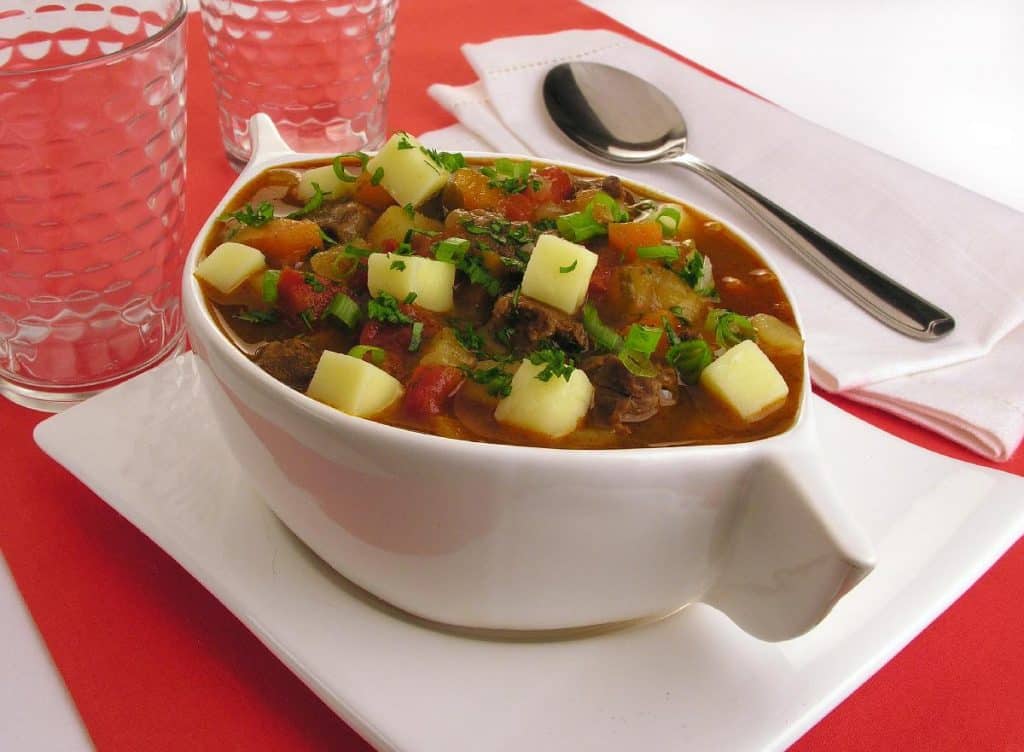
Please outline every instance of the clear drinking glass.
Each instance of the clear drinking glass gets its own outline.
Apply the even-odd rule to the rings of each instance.
[[[186,249],[183,240],[185,132],[185,0],[98,0],[80,1],[28,0],[0,5],[0,394],[38,409],[58,410],[151,366],[181,348],[180,275]]]
[[[200,4],[218,102],[221,134],[229,160],[239,170],[250,156],[249,118],[257,112],[266,112],[275,123],[285,141],[298,152],[344,152],[379,146],[384,138],[391,44],[394,37],[397,0],[201,0]]]

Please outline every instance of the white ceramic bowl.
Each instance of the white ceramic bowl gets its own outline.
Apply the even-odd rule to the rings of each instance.
[[[230,197],[265,168],[326,155],[295,155],[281,140],[269,119],[258,114],[252,121],[256,155],[199,234],[186,263],[182,292],[188,331],[228,442],[258,493],[289,528],[329,564],[358,585],[399,608],[434,621],[475,628],[542,630],[617,622],[669,612],[699,600],[721,609],[744,630],[764,640],[789,639],[817,625],[837,600],[871,570],[874,562],[870,544],[836,501],[817,452],[806,363],[800,410],[792,427],[780,435],[741,444],[614,450],[564,450],[467,442],[426,435],[345,415],[286,387],[254,365],[227,340],[213,320],[192,273],[208,235]]]

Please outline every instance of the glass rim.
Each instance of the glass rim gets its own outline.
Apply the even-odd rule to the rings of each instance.
[[[174,32],[181,26],[188,13],[187,0],[176,0],[177,7],[171,16],[156,33],[119,50],[76,61],[14,70],[4,70],[0,67],[0,79],[29,75],[34,75],[72,69],[87,65],[107,62],[129,56],[141,50],[157,44]]]

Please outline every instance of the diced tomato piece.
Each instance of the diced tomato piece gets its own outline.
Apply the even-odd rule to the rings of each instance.
[[[443,412],[446,402],[452,397],[464,380],[464,375],[458,368],[439,364],[433,365],[419,366],[415,369],[407,386],[403,405],[409,415],[421,419],[437,415]]]
[[[591,277],[588,289],[588,295],[604,296],[609,290],[613,281],[616,268],[620,262],[621,254],[618,250],[610,247],[605,247],[598,252],[598,262]]]
[[[507,219],[515,221],[527,221],[532,219],[534,211],[538,203],[534,198],[525,192],[510,195],[505,198],[503,202],[503,214]]]
[[[399,242],[393,238],[385,238],[381,243],[381,250],[385,253],[391,253],[398,249]]]
[[[371,319],[365,323],[360,334],[360,344],[378,347],[390,352],[407,352],[411,342],[412,333],[411,326],[407,324],[392,324]]]
[[[659,245],[663,243],[661,226],[653,220],[622,223],[609,223],[608,228],[609,245],[619,250],[628,261],[635,261],[637,248]]]
[[[572,179],[566,171],[558,167],[551,166],[539,169],[538,173],[545,185],[538,194],[539,201],[550,201],[559,202],[567,200],[572,195]],[[540,195],[546,190],[546,195]]]
[[[433,258],[432,248],[435,238],[430,236],[418,233],[414,233],[410,241],[414,254],[422,257]]]
[[[338,283],[310,272],[303,273],[291,268],[286,268],[281,270],[278,286],[277,308],[284,314],[293,318],[300,318],[304,314],[311,319],[319,319],[337,293],[343,289]]]

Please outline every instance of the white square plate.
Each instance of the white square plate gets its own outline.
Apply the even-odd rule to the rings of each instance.
[[[254,493],[225,448],[199,380],[212,376],[187,354],[38,425],[37,443],[194,575],[318,695],[372,744],[383,750],[600,750],[686,748],[699,749],[778,749],[790,744],[898,651],[980,576],[1024,531],[1024,479],[944,458],[882,433],[816,397],[813,401],[824,451],[841,494],[877,547],[879,566],[814,631],[789,642],[768,645],[750,638],[712,608],[695,605],[659,622],[594,635],[543,641],[500,641],[435,630],[374,600],[327,567],[280,524]]]

